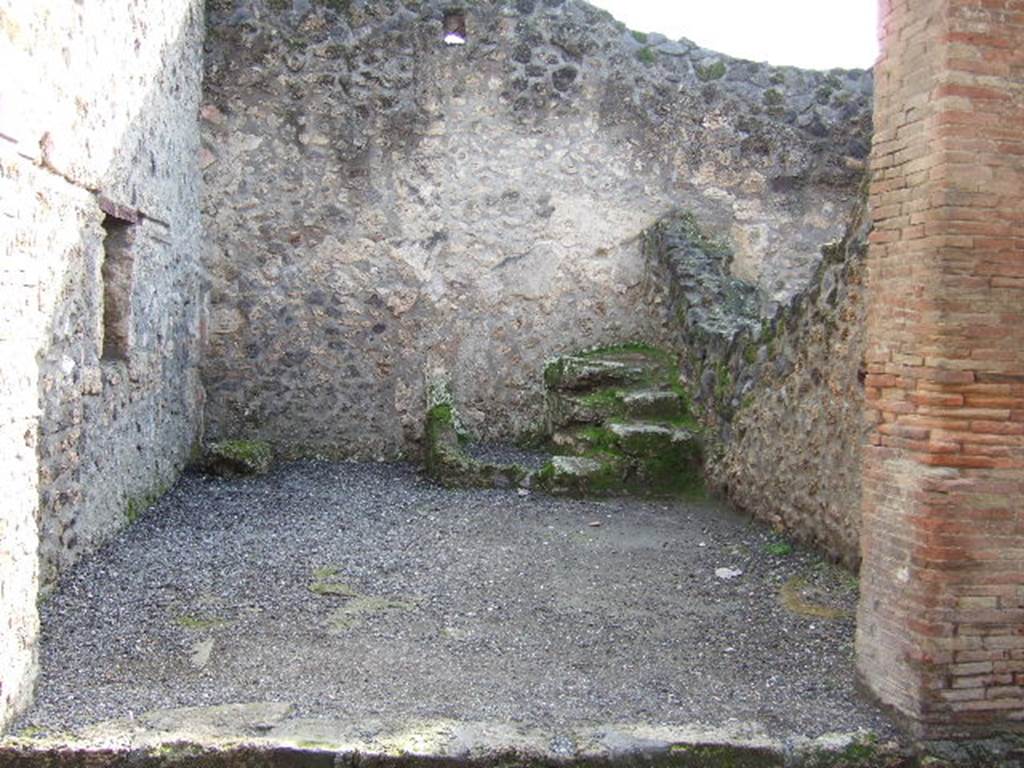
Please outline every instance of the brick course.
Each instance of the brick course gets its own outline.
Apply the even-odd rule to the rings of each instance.
[[[866,402],[874,429],[864,453],[861,603],[858,619],[858,670],[867,689],[909,719],[923,736],[975,736],[1013,728],[1024,719],[1024,311],[1024,6],[1019,0],[881,0],[882,56],[877,66],[871,197],[874,221],[870,250]]]

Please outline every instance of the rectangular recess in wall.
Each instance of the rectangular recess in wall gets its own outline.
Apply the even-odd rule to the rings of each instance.
[[[467,40],[467,28],[465,11],[461,9],[450,9],[444,12],[443,24],[444,34],[444,42],[448,45],[464,45]]]
[[[131,338],[131,309],[134,280],[135,241],[138,217],[134,221],[107,212],[102,223],[105,234],[103,242],[104,254],[101,272],[103,287],[103,317],[101,359],[105,361],[126,361],[130,352]]]

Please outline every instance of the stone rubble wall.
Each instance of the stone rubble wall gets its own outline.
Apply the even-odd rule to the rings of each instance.
[[[653,292],[660,295],[664,285],[670,285],[667,313],[678,330],[676,346],[683,350],[683,377],[708,428],[707,472],[710,485],[743,510],[800,539],[809,542],[855,570],[860,560],[861,453],[870,427],[864,416],[863,366],[865,343],[865,256],[871,219],[863,202],[855,205],[843,238],[823,248],[823,258],[806,288],[768,318],[761,316],[756,287],[728,274],[730,250],[701,233],[692,216],[670,216],[645,234]]]
[[[5,310],[0,320],[0,483],[5,495],[0,528],[0,728],[28,702],[35,670],[38,599],[79,556],[96,547],[174,478],[187,459],[200,428],[202,400],[198,371],[200,305],[198,127],[203,11],[199,0],[134,0],[97,9],[87,4],[52,2],[6,4],[0,11],[0,69],[7,73],[0,84],[0,284]],[[145,214],[136,228],[127,361],[102,360],[104,318],[102,198]]]
[[[561,353],[633,339],[663,346],[669,330],[659,304],[648,302],[637,234],[676,206],[694,210],[713,232],[734,244],[733,271],[761,286],[767,312],[805,283],[819,257],[820,244],[841,234],[843,214],[854,197],[869,144],[871,77],[866,71],[816,73],[733,60],[683,41],[631,33],[606,14],[576,0],[466,3],[467,45],[444,46],[441,20],[451,3],[437,1],[215,0],[209,3],[205,92],[202,114],[210,333],[203,368],[210,436],[263,438],[285,453],[385,458],[417,452],[421,445],[426,381],[450,380],[468,429],[483,439],[528,435],[542,424],[544,360]]]

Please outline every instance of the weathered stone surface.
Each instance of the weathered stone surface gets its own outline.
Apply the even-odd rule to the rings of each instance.
[[[268,444],[262,441],[244,440],[226,440],[216,442],[207,447],[204,464],[208,471],[227,477],[264,474],[270,469],[273,458],[272,450]]]
[[[532,482],[532,473],[526,467],[510,463],[501,463],[479,460],[463,449],[462,443],[469,438],[461,431],[461,422],[449,387],[443,384],[432,387],[426,418],[425,432],[424,463],[428,475],[441,484],[453,488],[529,486]]]
[[[679,385],[677,358],[666,351],[635,343],[600,349],[550,361],[545,369],[548,437],[553,450],[561,455],[537,474],[537,485],[555,494],[590,495],[640,494],[645,496],[670,495],[699,491],[702,486],[702,440]],[[561,459],[586,458],[582,464]]]
[[[521,764],[574,766],[598,763],[612,767],[645,764],[681,768],[724,766],[739,768],[854,768],[890,768],[996,766],[1008,750],[1005,745],[971,751],[954,749],[940,758],[896,741],[879,741],[864,732],[832,734],[793,742],[780,739],[738,720],[719,728],[703,726],[658,726],[628,723],[602,724],[588,728],[540,729],[499,722],[460,722],[438,718],[385,729],[355,725],[344,720],[287,717],[288,704],[259,703],[144,713],[140,724],[118,721],[102,724],[86,735],[65,739],[0,739],[0,762],[13,768],[45,765],[54,768],[75,768],[94,765],[157,768],[196,764],[218,768],[328,768],[361,760],[385,768],[437,762],[468,768],[489,768],[508,764],[510,758]]]
[[[737,506],[816,545],[853,567],[859,559],[861,449],[867,428],[863,418],[864,290],[864,255],[870,222],[862,202],[854,208],[844,238],[823,248],[823,259],[806,289],[765,318],[762,313],[771,309],[757,288],[727,274],[731,251],[701,234],[692,216],[669,217],[646,235],[653,279],[666,281],[671,287],[668,311],[679,330],[679,341],[685,350],[683,372],[699,414],[709,426],[708,480]]]
[[[639,457],[651,457],[663,455],[677,445],[691,442],[695,437],[693,432],[689,430],[669,427],[661,424],[635,423],[613,423],[607,425],[608,430],[617,438],[618,446],[628,455]]]
[[[198,127],[202,6],[197,0],[140,0],[103,7],[102,13],[78,4],[6,3],[0,13],[0,43],[6,72],[19,74],[0,82],[0,284],[5,300],[0,325],[0,476],[5,496],[0,529],[0,725],[25,704],[33,675],[37,593],[52,586],[61,570],[98,545],[174,478],[188,457],[199,429],[202,399],[198,378],[200,313]],[[131,249],[114,272],[104,247],[117,223],[111,213],[134,233],[118,245]]]
[[[568,356],[559,358],[546,365],[544,373],[545,382],[550,389],[571,391],[580,390],[591,390],[596,387],[615,385],[627,385],[642,381],[645,374],[644,368],[626,361],[598,359],[583,357]]]
[[[686,410],[686,405],[675,391],[669,390],[645,390],[624,391],[622,398],[624,413],[628,416],[640,419],[664,419],[671,420],[683,417]]]
[[[539,486],[549,493],[579,496],[604,493],[609,485],[618,487],[622,470],[607,460],[599,460],[582,456],[556,455],[541,472],[538,481]]]
[[[636,234],[676,206],[692,209],[736,252],[733,269],[779,300],[792,295],[809,276],[821,243],[837,235],[860,174],[847,165],[867,152],[871,76],[863,72],[813,73],[734,60],[681,41],[639,42],[605,14],[579,1],[520,5],[490,0],[467,7],[467,45],[442,45],[443,2],[280,3],[263,0],[242,4],[211,2],[204,106],[206,260],[211,284],[211,325],[204,370],[211,436],[244,435],[268,439],[287,452],[363,456],[415,455],[420,447],[425,382],[439,376],[452,381],[469,431],[490,440],[536,431],[543,415],[542,361],[567,351],[632,338],[665,343],[664,314],[643,290],[644,260],[636,246]]]

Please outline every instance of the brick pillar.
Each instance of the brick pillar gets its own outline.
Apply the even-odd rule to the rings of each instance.
[[[1024,0],[880,0],[882,56],[876,69],[876,103],[871,198],[875,221],[869,256],[870,293],[866,389],[869,415],[876,427],[865,450],[861,587],[857,640],[858,672],[867,689],[908,718],[922,736],[980,736],[1024,725]]]

